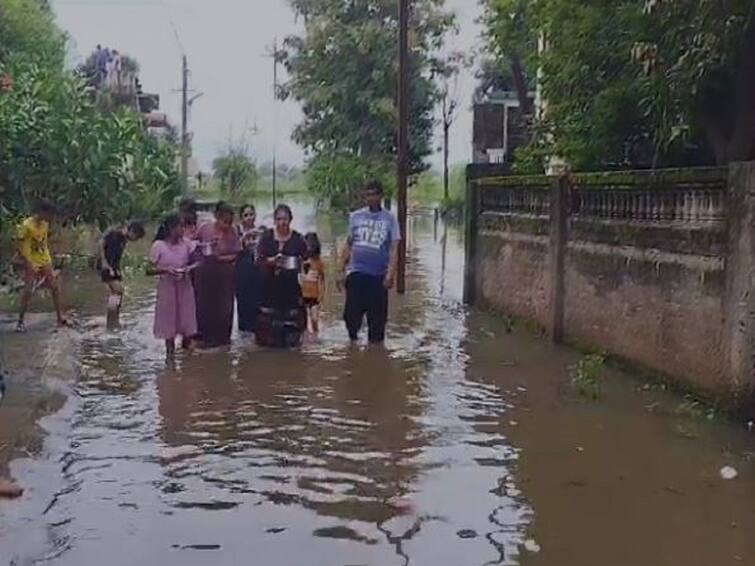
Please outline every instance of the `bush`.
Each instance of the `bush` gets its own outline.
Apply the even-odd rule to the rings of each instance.
[[[97,109],[82,79],[68,73],[23,63],[12,66],[0,66],[0,74],[7,73],[13,76],[13,90],[0,94],[0,189],[3,195],[3,217],[27,214],[36,198],[48,198],[57,204],[63,216],[70,221],[95,223],[102,228],[133,216],[154,217],[170,206],[180,189],[175,161],[176,147],[171,141],[155,139],[148,133],[138,114],[125,108],[111,114],[104,114]]]
[[[600,398],[602,386],[603,373],[606,357],[602,354],[590,354],[583,357],[572,370],[572,384],[577,392],[583,396],[595,400]]]

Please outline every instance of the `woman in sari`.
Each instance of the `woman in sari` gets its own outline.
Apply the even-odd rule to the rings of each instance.
[[[203,256],[203,260],[195,273],[195,287],[197,306],[198,339],[200,346],[207,348],[229,345],[233,322],[233,316],[236,281],[235,263],[239,254],[242,250],[241,240],[233,225],[234,211],[228,204],[221,202],[216,206],[214,222],[206,223],[199,228],[197,235],[198,246]]]
[[[259,304],[260,287],[259,272],[256,262],[256,253],[259,231],[256,225],[256,211],[253,205],[245,205],[240,208],[241,223],[236,227],[242,244],[243,250],[236,264],[236,291],[238,327],[241,332],[254,332]]]
[[[274,211],[274,227],[263,234],[259,242],[257,255],[262,284],[261,309],[266,326],[275,320],[282,324],[296,327],[297,332],[306,326],[306,317],[299,280],[300,267],[308,252],[303,236],[291,228],[293,218],[291,210],[287,205],[281,204]],[[293,332],[294,341],[283,344],[283,336],[270,333],[268,328],[261,337],[258,325],[257,342],[272,342],[264,345],[292,345],[300,338]]]

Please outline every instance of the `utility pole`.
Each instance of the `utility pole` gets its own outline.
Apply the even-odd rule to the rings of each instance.
[[[189,73],[187,59],[185,53],[182,58],[182,122],[181,145],[181,164],[180,168],[181,180],[181,188],[184,195],[188,194],[188,104],[188,77]]]
[[[284,52],[278,49],[277,37],[275,40],[272,48],[268,47],[264,56],[272,58],[273,62],[273,91],[274,113],[273,136],[272,163],[272,191],[273,207],[277,206],[277,115],[278,85],[278,66],[280,59],[280,55]]]
[[[406,291],[407,225],[407,190],[409,167],[409,149],[408,130],[409,108],[409,55],[408,36],[409,0],[399,0],[399,80],[398,105],[399,109],[398,140],[398,219],[402,236],[399,245],[397,283],[397,292],[403,295]]]
[[[447,204],[449,197],[449,142],[450,130],[452,118],[449,111],[449,96],[447,88],[443,95],[442,102],[443,124],[443,188],[444,200]]]
[[[277,123],[274,124],[273,141],[273,154],[272,187],[273,207],[277,207],[277,134]],[[277,37],[274,41],[273,54],[273,99],[276,117],[277,119],[277,86],[278,82],[277,78],[278,62],[278,52]]]

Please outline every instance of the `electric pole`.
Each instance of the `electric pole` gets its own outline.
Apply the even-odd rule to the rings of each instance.
[[[188,103],[188,75],[189,73],[187,59],[185,53],[182,58],[182,122],[181,145],[181,164],[180,168],[181,180],[181,188],[184,195],[188,194]]]
[[[273,205],[274,209],[277,205],[277,134],[277,123],[274,124],[273,155],[272,186]],[[278,52],[277,37],[274,41],[273,56],[273,99],[276,117],[277,119],[277,86]]]
[[[277,114],[278,86],[278,66],[280,59],[280,55],[284,52],[278,49],[277,37],[275,40],[272,48],[268,47],[264,56],[272,58],[273,62],[273,93],[274,113],[273,136],[272,161],[272,191],[273,207],[277,206]]]
[[[398,217],[401,233],[401,239],[399,245],[397,283],[397,292],[403,295],[406,291],[407,225],[407,189],[409,169],[409,149],[408,130],[409,108],[409,55],[408,36],[409,0],[399,0],[399,77],[398,108],[399,112],[398,137]]]

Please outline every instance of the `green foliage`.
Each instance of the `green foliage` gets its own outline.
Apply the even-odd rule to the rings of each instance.
[[[33,63],[42,67],[56,69],[61,68],[65,57],[65,48],[66,36],[55,25],[54,16],[45,4],[37,0],[0,0],[0,63],[7,67],[20,62]]]
[[[0,75],[12,76],[12,88],[0,92],[0,218],[5,229],[18,217],[28,213],[35,199],[43,196],[55,202],[66,219],[73,222],[95,223],[102,227],[136,216],[147,218],[155,216],[171,205],[179,190],[175,161],[176,147],[171,141],[154,139],[146,130],[139,115],[124,109],[106,114],[98,110],[83,78],[62,68],[63,36],[52,23],[52,16],[35,1],[15,0],[0,0],[0,42]]]
[[[388,190],[388,195],[395,184],[393,177],[394,171],[391,165],[381,161],[373,162],[361,157],[348,154],[324,154],[316,156],[311,160],[307,172],[308,186],[320,203],[343,209],[354,208],[361,200],[361,191],[367,181],[374,179],[381,179]]]
[[[675,408],[675,413],[680,416],[685,416],[691,418],[712,421],[716,419],[721,413],[718,407],[691,394],[686,394],[683,401]]]
[[[13,91],[0,96],[0,182],[4,190],[4,208],[10,214],[27,212],[35,197],[46,197],[56,202],[65,216],[73,221],[96,222],[103,226],[136,215],[146,217],[154,216],[168,206],[178,191],[174,145],[152,138],[146,131],[138,115],[126,109],[107,116],[96,109],[81,80],[68,74],[44,70],[33,65],[18,65],[12,72],[15,82]]]
[[[599,399],[601,394],[604,366],[605,368],[605,355],[599,354],[589,354],[581,358],[577,364],[572,369],[572,377],[571,382],[576,391],[582,396],[594,400]]]
[[[646,111],[653,117],[656,138],[661,150],[702,137],[719,163],[755,159],[755,53],[755,3],[751,0],[724,0],[717,2],[702,0],[645,0],[642,22],[646,27],[644,36],[640,37],[632,52],[634,59],[642,66],[644,79],[651,95],[645,102]]]
[[[307,193],[309,191],[307,183],[308,179],[307,172],[299,167],[288,166],[285,164],[278,164],[277,168],[276,183],[276,191],[279,196]],[[268,163],[263,163],[258,170],[257,193],[272,193],[272,165]]]
[[[283,96],[290,96],[302,104],[304,119],[294,132],[294,139],[307,150],[312,159],[310,179],[317,184],[312,187],[317,197],[348,201],[355,182],[363,177],[366,170],[381,171],[394,161],[396,152],[397,33],[398,3],[392,0],[290,0],[293,10],[304,19],[304,35],[287,38],[285,63],[291,79],[283,90]],[[410,169],[416,174],[425,169],[424,158],[432,152],[433,115],[440,94],[434,77],[443,70],[443,62],[435,56],[442,45],[444,35],[453,26],[453,17],[443,10],[443,0],[415,0],[411,26],[412,74],[410,97]],[[346,164],[356,166],[357,170],[350,175],[342,166]]]
[[[530,69],[542,69],[541,91],[547,105],[536,132],[533,151],[522,155],[533,159],[528,169],[544,156],[564,157],[575,170],[585,169],[680,164],[755,158],[755,65],[750,54],[755,48],[755,4],[750,0],[726,0],[720,3],[703,0],[587,0],[577,3],[567,0],[485,0],[485,19],[489,46],[500,62],[513,56],[524,56]],[[545,38],[545,49],[538,54],[538,38]]]
[[[431,205],[441,205],[441,209],[446,208],[458,208],[459,203],[463,204],[465,198],[466,168],[462,163],[451,168],[449,179],[449,199],[444,202],[442,175],[432,169],[417,175],[409,189],[409,198],[412,203]]]
[[[237,196],[243,193],[247,194],[253,192],[256,186],[257,176],[256,166],[249,156],[246,143],[235,143],[231,142],[222,155],[218,156],[213,162],[214,177],[219,181],[221,193],[231,196]]]

